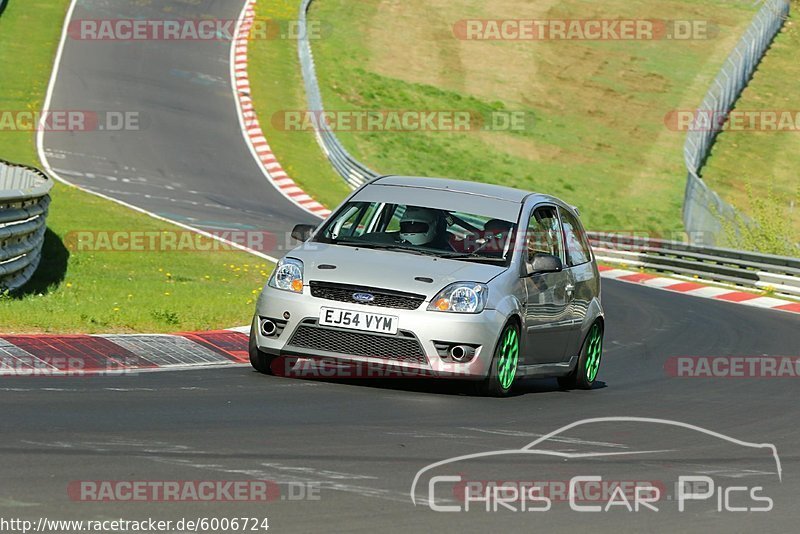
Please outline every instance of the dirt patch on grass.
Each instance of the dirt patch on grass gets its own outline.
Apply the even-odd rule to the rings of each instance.
[[[467,0],[456,2],[445,0],[381,0],[378,5],[369,29],[370,68],[383,75],[418,83],[424,83],[462,92],[487,100],[502,100],[509,103],[526,101],[534,88],[540,85],[537,67],[537,44],[528,42],[493,42],[458,39],[454,34],[454,24],[465,19],[543,18],[556,0],[538,1],[534,3],[517,0],[498,0],[488,3],[483,0]]]

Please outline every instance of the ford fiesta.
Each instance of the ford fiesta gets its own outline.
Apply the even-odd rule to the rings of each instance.
[[[320,226],[298,225],[291,235],[304,243],[281,259],[260,295],[250,333],[249,359],[256,370],[272,374],[277,357],[334,359],[342,364],[360,362],[417,370],[436,377],[474,380],[483,394],[500,396],[508,394],[516,380],[525,377],[557,377],[562,388],[591,388],[597,376],[602,354],[604,322],[598,269],[577,211],[555,197],[498,186],[433,178],[389,176],[377,178],[357,190]]]

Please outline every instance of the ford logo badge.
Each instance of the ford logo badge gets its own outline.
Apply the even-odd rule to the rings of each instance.
[[[354,293],[352,296],[353,299],[358,302],[365,303],[373,302],[375,298],[374,295],[367,293]]]

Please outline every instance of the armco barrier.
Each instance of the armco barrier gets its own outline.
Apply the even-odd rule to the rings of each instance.
[[[46,218],[50,201],[49,193],[53,185],[52,180],[36,169],[13,164],[0,160],[0,291],[15,290],[23,286],[31,277],[39,265],[46,227]]]
[[[323,121],[313,121],[324,124],[314,125],[316,138],[323,151],[335,169],[353,189],[378,176],[378,174],[353,158],[340,142],[333,131],[328,128]],[[302,0],[299,14],[298,35],[298,53],[307,96],[308,109],[312,112],[324,110],[322,99],[315,71],[313,56],[308,36],[307,13],[313,0]]]
[[[596,256],[600,262],[653,270],[755,289],[766,290],[800,299],[800,258],[795,258],[761,254],[722,248],[697,246],[673,241],[589,232],[589,238]]]
[[[732,110],[734,105],[789,14],[790,0],[764,0],[761,8],[743,36],[729,55],[695,115],[696,120],[704,117],[709,124],[699,125],[688,133],[684,148],[684,158],[688,172],[683,211],[684,226],[689,235],[704,235],[705,239],[713,238],[718,243],[724,236],[723,220],[732,228],[736,230],[740,220],[734,208],[719,197],[701,178],[701,170],[723,125],[713,122],[716,117],[724,117]]]

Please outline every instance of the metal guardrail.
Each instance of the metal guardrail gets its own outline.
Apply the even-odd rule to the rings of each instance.
[[[665,240],[589,232],[589,238],[597,259],[602,262],[648,269],[721,283],[774,292],[800,298],[800,258],[778,256],[714,247],[705,247]]]
[[[317,140],[326,156],[336,170],[345,180],[351,188],[356,188],[379,175],[352,157],[338,139],[333,131],[322,121],[313,121]],[[321,94],[317,80],[309,36],[307,21],[307,14],[313,0],[302,0],[300,8],[298,23],[298,50],[301,69],[307,96],[308,110],[312,113],[321,113],[324,109]]]
[[[745,33],[726,60],[695,115],[696,127],[688,133],[684,147],[684,157],[688,173],[683,210],[683,220],[686,231],[690,234],[703,234],[706,240],[720,241],[724,233],[723,220],[736,230],[740,220],[748,220],[737,215],[735,209],[727,203],[702,180],[700,172],[723,125],[717,118],[726,117],[731,110],[789,14],[790,0],[764,0],[762,6]]]
[[[46,218],[50,202],[49,193],[53,185],[52,180],[36,169],[13,164],[0,160],[0,291],[12,291],[20,288],[30,279],[40,263],[42,247],[46,230]]]

